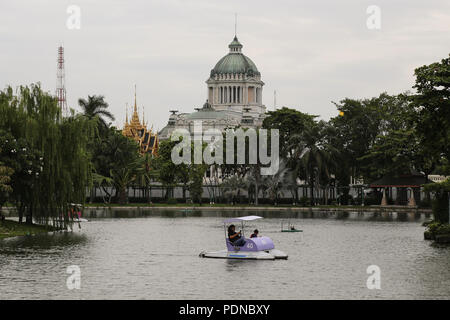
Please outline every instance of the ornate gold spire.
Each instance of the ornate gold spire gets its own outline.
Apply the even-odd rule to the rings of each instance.
[[[134,140],[139,144],[141,154],[148,152],[155,156],[157,153],[159,141],[157,134],[153,134],[152,130],[148,130],[145,121],[145,111],[142,107],[142,123],[140,120],[138,114],[137,98],[136,89],[136,85],[135,85],[134,108],[131,119],[131,121],[128,121],[128,103],[126,109],[126,122],[122,131],[123,135]]]
[[[130,124],[133,128],[138,130],[143,128],[143,124],[141,124],[138,114],[137,101],[136,86],[135,84],[135,89],[134,106],[134,110]]]
[[[134,112],[138,113],[137,112],[137,105],[136,90],[136,83],[135,86],[135,92],[134,107]]]

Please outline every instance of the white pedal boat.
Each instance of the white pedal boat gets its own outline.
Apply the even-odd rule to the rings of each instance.
[[[289,255],[275,248],[272,240],[268,237],[245,238],[245,243],[242,247],[237,247],[232,244],[228,238],[226,225],[233,222],[241,222],[242,226],[242,237],[244,237],[243,233],[244,229],[244,221],[250,221],[263,218],[258,216],[245,216],[247,217],[234,218],[228,219],[224,221],[225,237],[227,249],[218,251],[203,251],[198,255],[203,258],[239,259],[260,260],[264,260],[287,259]]]

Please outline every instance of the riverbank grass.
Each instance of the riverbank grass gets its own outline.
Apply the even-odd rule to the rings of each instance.
[[[54,228],[51,226],[36,225],[36,224],[31,225],[10,220],[0,221],[0,240],[6,238],[20,236],[28,235],[32,235],[54,231]]]

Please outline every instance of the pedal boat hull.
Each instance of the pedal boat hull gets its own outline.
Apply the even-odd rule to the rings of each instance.
[[[271,239],[267,237],[258,238],[246,239],[245,245],[241,247],[235,247],[227,240],[226,242],[227,246],[227,250],[215,251],[204,251],[199,254],[200,257],[205,258],[230,259],[262,260],[288,259],[288,255],[285,253],[275,248]]]

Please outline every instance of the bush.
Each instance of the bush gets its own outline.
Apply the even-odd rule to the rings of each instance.
[[[446,234],[450,234],[450,224],[444,224],[437,222],[432,222],[428,224],[427,232],[435,236],[435,235]]]
[[[438,235],[443,234],[450,235],[450,224],[441,224],[437,229],[435,234]]]
[[[431,233],[431,234],[435,234],[439,227],[440,227],[441,223],[433,221],[434,222],[429,223],[427,227],[427,231]]]

